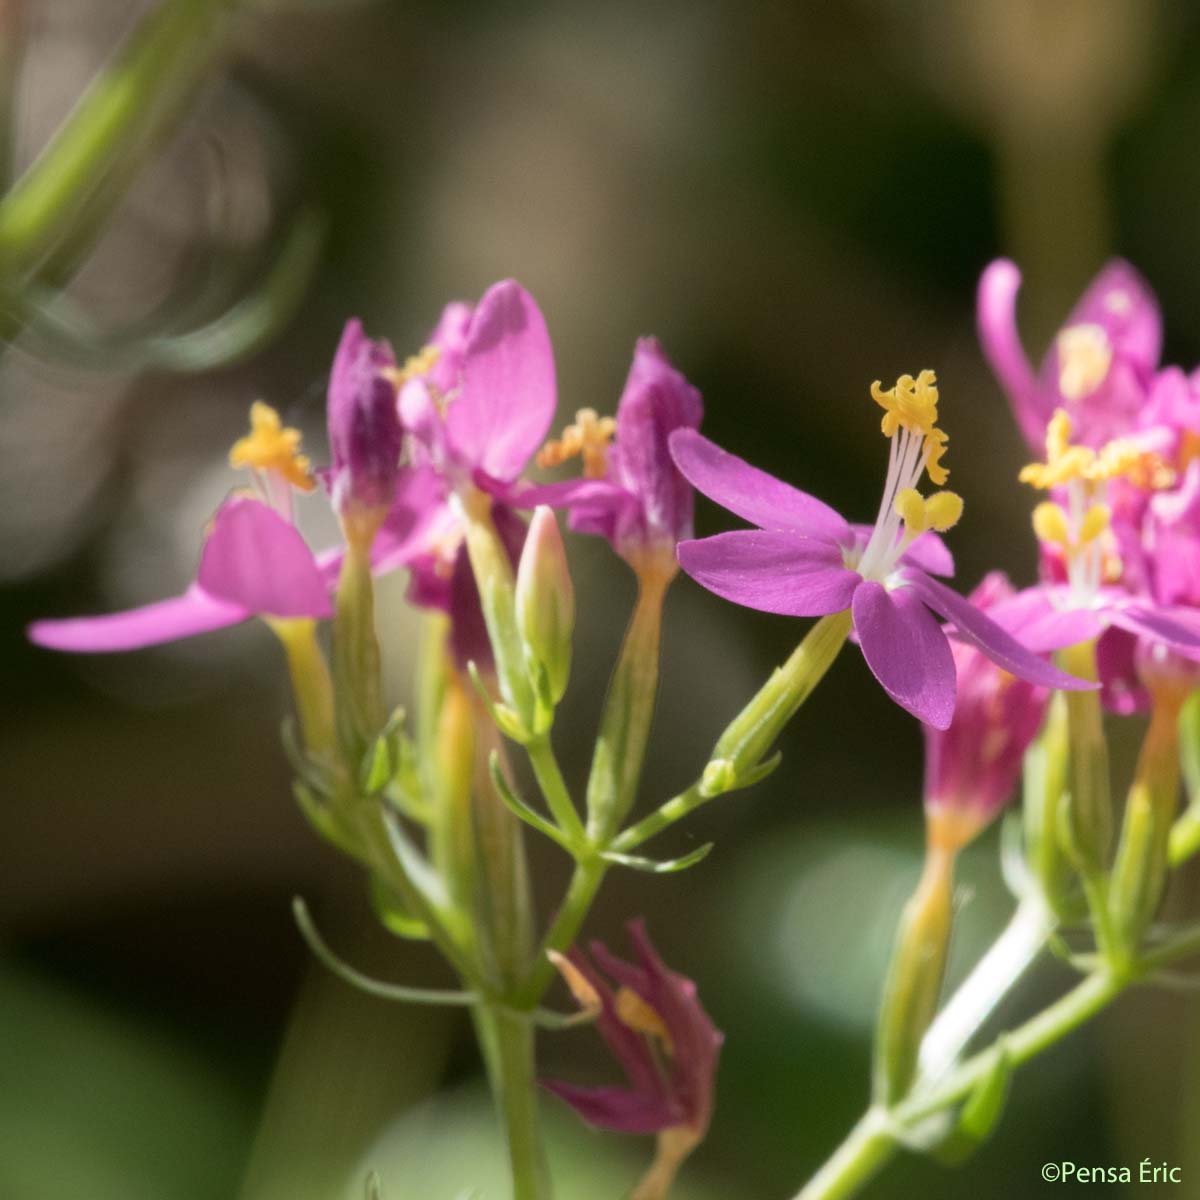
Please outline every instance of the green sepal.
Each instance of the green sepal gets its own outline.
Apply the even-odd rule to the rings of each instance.
[[[376,1171],[370,1171],[366,1180],[366,1200],[383,1200],[383,1192],[380,1177]]]
[[[707,857],[714,847],[714,843],[708,842],[686,855],[671,860],[656,860],[640,856],[623,854],[613,851],[602,852],[600,857],[608,862],[647,873],[658,874],[674,873],[685,870],[697,864]]]
[[[525,726],[516,712],[502,702],[498,703],[493,700],[485,685],[473,660],[467,663],[468,673],[473,684],[493,722],[502,734],[518,744],[523,744],[530,739],[531,733]]]
[[[1013,1066],[1006,1042],[1002,1037],[996,1044],[993,1053],[993,1060],[986,1073],[978,1081],[961,1108],[956,1122],[947,1137],[938,1144],[930,1147],[929,1153],[944,1166],[956,1166],[963,1163],[976,1152],[991,1135],[998,1123],[1007,1100],[1013,1070]]]
[[[782,760],[782,752],[778,751],[752,767],[739,770],[733,760],[722,758],[713,759],[705,766],[699,790],[704,798],[711,798],[734,791],[748,788],[762,781],[775,771]]]
[[[343,830],[335,815],[326,802],[326,798],[316,793],[299,779],[293,782],[293,794],[303,814],[318,834],[344,853],[356,859],[362,858],[362,851],[358,841]]]
[[[1196,690],[1183,705],[1179,719],[1180,759],[1188,799],[1191,804],[1200,804],[1200,690]]]
[[[369,897],[374,912],[382,925],[395,936],[408,940],[427,940],[431,937],[428,925],[418,917],[414,916],[394,890],[376,876],[372,875],[369,880]]]
[[[384,727],[367,749],[360,764],[359,773],[359,788],[364,795],[373,796],[380,794],[396,776],[406,756],[405,745],[408,740],[404,732],[405,710],[398,707],[391,715]],[[412,758],[410,750],[407,757]]]
[[[332,766],[311,756],[303,746],[297,730],[297,725],[293,717],[289,715],[281,723],[281,741],[286,758],[299,783],[317,796],[329,799],[336,794],[338,783],[337,772]]]
[[[574,850],[568,838],[554,823],[537,812],[520,797],[508,782],[503,773],[498,752],[494,749],[489,757],[489,770],[492,781],[498,795],[509,810],[521,820],[551,839],[574,855]]]

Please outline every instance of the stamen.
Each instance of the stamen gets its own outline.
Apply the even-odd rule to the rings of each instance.
[[[658,1012],[654,1009],[639,995],[628,987],[622,987],[616,992],[615,1003],[616,1015],[620,1021],[632,1030],[659,1038],[667,1054],[673,1054],[673,1046],[671,1037],[665,1022]]]
[[[551,949],[546,951],[548,958],[562,977],[582,1011],[593,1014],[599,1014],[603,1006],[599,995],[595,988],[582,972],[569,958],[557,951]]]
[[[936,374],[931,370],[922,370],[915,380],[909,375],[901,376],[891,390],[883,391],[880,381],[873,382],[870,389],[872,397],[885,411],[881,427],[885,436],[892,439],[901,427],[927,436],[932,433],[937,420],[938,391],[936,387]]]
[[[594,409],[586,408],[576,412],[576,421],[564,429],[561,439],[548,441],[536,457],[537,465],[544,468],[556,467],[575,457],[582,457],[584,477],[601,479],[606,473],[609,444],[616,431],[616,421],[610,416],[600,418]]]
[[[250,410],[251,433],[239,439],[230,450],[229,461],[233,469],[247,467],[277,476],[301,491],[311,491],[317,486],[311,474],[311,460],[299,451],[302,437],[299,430],[283,426],[278,411],[263,402],[255,401]]]
[[[1057,347],[1059,354],[1059,388],[1066,400],[1077,401],[1090,395],[1105,381],[1111,364],[1113,352],[1104,327],[1096,324],[1086,323],[1064,329],[1058,336]]]
[[[433,344],[427,344],[416,354],[409,356],[402,366],[384,368],[380,373],[398,388],[410,380],[427,375],[435,367],[441,356],[441,348]]]
[[[1036,506],[1032,515],[1032,523],[1035,534],[1039,540],[1066,548],[1070,543],[1069,525],[1067,515],[1060,505],[1051,501],[1044,501]]]

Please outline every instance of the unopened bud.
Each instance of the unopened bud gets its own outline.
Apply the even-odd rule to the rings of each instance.
[[[370,535],[393,501],[399,468],[403,436],[396,400],[395,387],[386,375],[396,364],[388,343],[373,341],[364,334],[360,321],[348,321],[335,357],[329,385],[327,412],[332,463],[331,486],[333,504],[345,524],[359,526],[365,522]]]
[[[556,519],[550,507],[540,506],[534,512],[519,563],[516,584],[516,613],[518,630],[535,680],[543,673],[549,702],[555,705],[565,692],[570,670],[575,612],[574,592],[562,539]]]

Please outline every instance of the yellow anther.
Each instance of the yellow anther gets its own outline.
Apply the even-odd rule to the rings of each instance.
[[[537,456],[537,465],[544,468],[556,467],[577,456],[582,458],[585,478],[601,478],[606,474],[609,443],[616,432],[616,423],[613,417],[599,417],[594,409],[587,408],[577,411],[575,423],[567,426],[560,439],[547,442]]]
[[[895,513],[901,518],[908,532],[915,536],[925,531],[928,527],[926,502],[924,497],[914,488],[908,488],[898,492],[893,505]]]
[[[941,462],[946,452],[948,441],[948,436],[943,430],[935,428],[926,436],[923,448],[923,452],[925,456],[925,470],[931,482],[937,486],[943,486],[948,479],[949,471]]]
[[[873,382],[870,390],[872,398],[886,411],[881,424],[884,436],[893,438],[901,427],[927,436],[933,432],[938,419],[937,406],[939,397],[935,372],[923,369],[915,379],[909,375],[901,376],[891,390],[883,391],[880,381]]]
[[[429,374],[440,359],[441,348],[433,344],[427,344],[417,353],[406,358],[402,366],[384,368],[380,373],[390,382],[398,388],[408,381]]]
[[[1105,330],[1098,324],[1086,323],[1065,328],[1058,336],[1057,345],[1059,356],[1059,388],[1065,398],[1072,401],[1083,399],[1093,393],[1106,379],[1111,363],[1113,351]]]
[[[964,502],[957,493],[950,491],[939,491],[925,501],[925,516],[929,527],[940,533],[948,530],[958,523],[964,510]]]
[[[1090,506],[1085,514],[1079,530],[1078,541],[1080,545],[1086,545],[1105,532],[1109,527],[1111,516],[1111,511],[1108,505],[1100,503]]]
[[[595,988],[580,969],[564,955],[554,950],[547,950],[547,956],[566,983],[573,996],[583,1011],[595,1015],[602,1011],[602,1003],[599,995]]]
[[[1051,501],[1044,501],[1036,506],[1032,515],[1032,524],[1036,536],[1041,541],[1064,547],[1070,544],[1070,534],[1067,516],[1061,506]]]
[[[616,994],[615,1001],[616,1015],[620,1021],[633,1031],[658,1037],[668,1054],[673,1054],[673,1044],[665,1022],[658,1012],[654,1009],[640,996],[629,987],[621,987]]]
[[[229,461],[233,468],[247,467],[274,473],[302,491],[312,491],[316,485],[311,475],[311,464],[309,458],[300,452],[301,434],[299,430],[283,426],[278,411],[263,402],[255,401],[250,410],[251,433],[238,440],[230,450]]]
[[[1169,486],[1169,470],[1158,455],[1143,450],[1131,439],[1114,439],[1097,451],[1085,446],[1071,445],[1069,441],[1071,426],[1069,416],[1060,408],[1048,424],[1046,439],[1047,456],[1045,463],[1030,463],[1020,471],[1019,480],[1044,491],[1079,479],[1088,483],[1102,483],[1117,477],[1128,476],[1135,479],[1162,480],[1161,486]]]

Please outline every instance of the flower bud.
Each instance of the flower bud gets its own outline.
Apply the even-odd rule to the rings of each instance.
[[[395,388],[384,372],[395,366],[395,358],[387,343],[366,338],[360,321],[353,319],[347,323],[334,360],[328,389],[327,414],[332,463],[330,478],[333,506],[346,523],[348,518],[358,522],[365,518],[369,529],[373,517],[381,520],[393,500],[401,456],[403,435],[397,408]]]
[[[516,583],[516,614],[518,628],[535,683],[542,676],[549,704],[556,704],[565,692],[570,670],[575,612],[574,592],[562,538],[553,510],[540,505],[534,512],[519,564]]]

